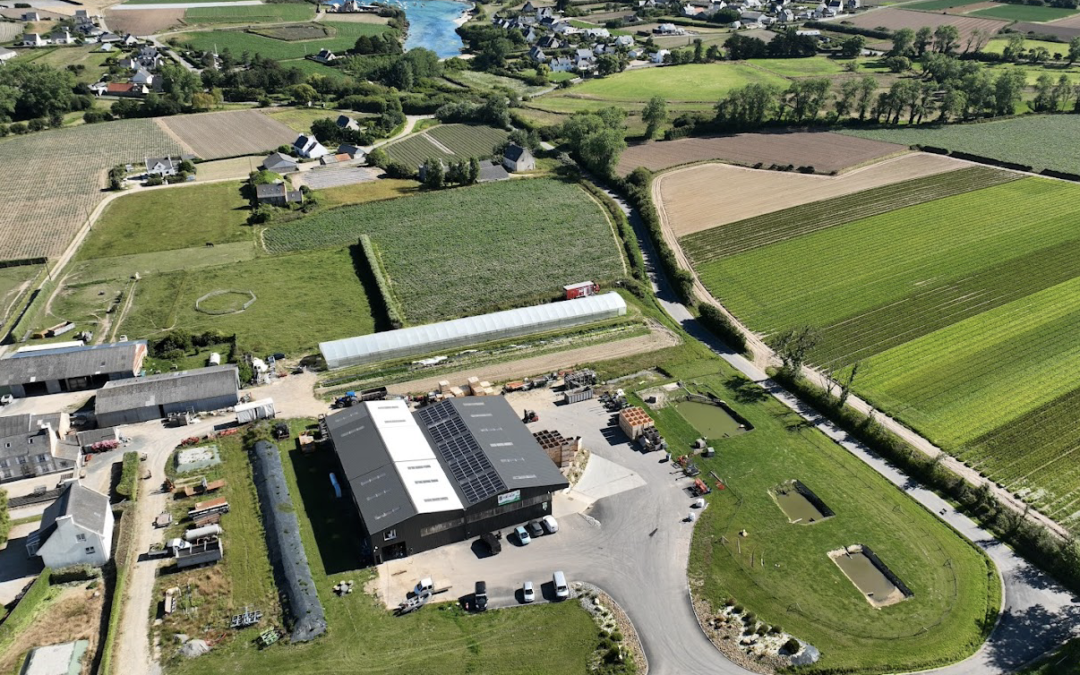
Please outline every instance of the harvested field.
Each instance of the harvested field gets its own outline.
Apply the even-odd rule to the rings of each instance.
[[[105,17],[109,29],[122,35],[128,33],[138,36],[145,36],[159,33],[182,23],[185,13],[185,9],[148,9],[146,10],[116,11],[107,11]]]
[[[104,196],[105,172],[109,167],[128,162],[142,162],[147,157],[180,152],[180,147],[152,119],[126,120],[47,131],[6,139],[0,145],[0,162],[5,178],[7,202],[0,220],[0,259],[61,255],[89,215]],[[46,191],[42,186],[53,186]]]
[[[722,164],[710,164],[690,167],[661,175],[655,184],[659,194],[659,204],[675,236],[681,237],[731,223],[801,205],[860,192],[865,190],[959,169],[970,164],[939,155],[917,153],[875,164],[842,177],[815,176],[784,172],[756,170]]]
[[[801,166],[811,166],[819,173],[833,173],[906,150],[905,146],[888,143],[854,144],[842,140],[835,134],[823,132],[779,132],[775,133],[752,133],[704,138],[691,138],[632,146],[622,154],[617,169],[619,175],[627,176],[633,169],[643,166],[654,172],[680,165],[699,161],[716,160],[745,165],[763,164],[767,167],[773,164]]]
[[[1060,28],[1060,27],[1080,29],[1080,15],[1075,15],[1066,18],[1051,22],[1050,27]]]
[[[20,8],[5,8],[0,10],[0,16],[21,21],[21,17],[28,10]],[[41,9],[36,9],[37,12],[42,20],[61,20],[68,17],[58,12]]]
[[[284,41],[318,40],[332,37],[331,31],[323,25],[311,23],[295,24],[254,29],[248,31],[253,34]]]
[[[255,155],[200,163],[197,167],[197,181],[202,182],[216,181],[229,179],[242,180],[246,179],[251,172],[259,169],[265,157],[261,155]]]
[[[905,28],[916,30],[925,26],[933,28],[942,25],[955,25],[960,34],[960,44],[964,43],[974,30],[981,29],[990,34],[995,34],[1007,25],[1008,21],[995,19],[922,12],[907,11],[902,9],[885,8],[844,18],[841,23],[867,29],[882,28],[893,31]]]
[[[1078,17],[1071,17],[1052,23],[1042,24],[1038,23],[1022,22],[1015,23],[1011,27],[1015,32],[1022,33],[1032,33],[1040,35],[1048,35],[1069,42],[1072,38],[1080,36],[1080,21],[1077,21]],[[1075,20],[1078,23],[1071,23]]]
[[[8,22],[0,23],[0,42],[8,42],[13,40],[21,34],[23,33],[23,25],[19,23]]]
[[[195,154],[204,159],[214,159],[252,154],[273,149],[283,144],[291,144],[298,134],[287,126],[254,110],[243,110],[179,116],[157,119],[158,124]]]

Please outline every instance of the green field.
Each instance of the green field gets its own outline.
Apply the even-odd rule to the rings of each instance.
[[[374,243],[408,323],[418,324],[475,314],[555,297],[563,285],[584,279],[612,279],[623,276],[622,259],[610,225],[602,209],[578,185],[547,179],[509,181],[426,193],[411,197],[325,211],[302,220],[268,229],[263,236],[268,250],[274,253],[355,244],[361,234],[368,234]]]
[[[84,70],[75,74],[76,82],[84,84],[90,84],[98,81],[107,70],[105,61],[113,55],[97,51],[100,45],[94,44],[86,46],[69,46],[27,50],[22,52],[11,62],[16,63],[26,63],[30,62],[41,65],[47,65],[57,69],[65,69],[69,66],[85,66]]]
[[[254,640],[264,625],[239,632],[245,639],[234,639],[198,659],[171,660],[169,672],[178,675],[223,675],[231,673],[270,672],[280,675],[320,675],[333,672],[352,672],[359,668],[365,673],[439,673],[445,675],[465,675],[498,672],[513,675],[583,672],[597,645],[597,629],[591,617],[576,602],[546,603],[524,608],[492,611],[468,616],[453,603],[441,603],[402,617],[395,617],[361,589],[372,573],[360,568],[356,539],[346,533],[358,525],[344,515],[340,503],[326,487],[326,474],[335,470],[333,457],[325,453],[302,455],[290,444],[281,450],[290,496],[300,524],[300,533],[330,629],[325,635],[305,645],[278,644],[264,651],[257,648]],[[338,598],[331,590],[335,582],[354,580],[358,591]],[[294,436],[304,428],[302,421],[292,421]]]
[[[750,64],[765,69],[782,77],[802,77],[835,75],[844,72],[844,61],[820,57],[813,57],[809,58],[793,58],[753,59],[746,62]]]
[[[1039,178],[1022,179],[881,213],[883,189],[866,192],[867,218],[857,215],[859,195],[786,211],[771,228],[759,246],[705,248],[706,238],[694,235],[699,257],[713,256],[697,266],[705,286],[753,329],[767,333],[805,324],[819,328],[822,338],[810,356],[813,362],[835,368],[862,361],[855,389],[860,395],[1030,500],[1048,515],[1068,521],[1074,516],[1080,465],[1070,453],[1080,440],[1080,392],[1070,376],[1080,365],[1080,238],[1080,186]],[[736,223],[732,231],[750,238],[753,231]],[[831,205],[836,214],[831,226],[816,227],[828,219]],[[972,189],[986,181],[971,181]]]
[[[763,71],[746,64],[745,63],[694,64],[660,68],[648,68],[630,71],[603,78],[589,80],[582,84],[533,99],[531,106],[554,112],[574,112],[611,105],[639,109],[654,95],[661,95],[670,102],[669,109],[709,109],[728,91],[754,82],[787,87],[788,81],[779,75]]]
[[[310,59],[296,59],[292,60],[278,61],[282,68],[297,68],[307,75],[317,75],[337,80],[340,80],[351,76],[342,69],[320,63]]]
[[[266,113],[269,117],[286,125],[300,133],[310,133],[311,124],[317,120],[328,118],[334,120],[341,114],[345,114],[355,118],[363,115],[350,111],[339,111],[334,109],[287,107],[275,108]],[[292,66],[301,62],[283,62],[283,67]],[[307,60],[302,63],[309,63],[327,68],[313,61]]]
[[[547,86],[532,86],[519,79],[497,75],[479,71],[463,70],[446,75],[448,80],[481,90],[492,90],[498,88],[508,89],[520,96],[528,96],[533,95],[548,88]],[[565,73],[552,73],[552,75],[562,75]],[[557,79],[552,77],[553,82]]]
[[[902,9],[918,10],[936,12],[940,12],[943,10],[982,2],[985,0],[925,0],[923,1],[903,5]]]
[[[976,650],[993,622],[1000,601],[998,578],[984,555],[866,465],[817,430],[797,425],[797,415],[725,367],[718,375],[694,376],[695,388],[726,400],[755,427],[747,434],[709,441],[717,450],[715,458],[693,458],[705,476],[715,470],[728,488],[714,491],[694,533],[689,568],[690,584],[719,611],[729,596],[766,623],[773,624],[820,649],[823,658],[816,664],[798,668],[802,672],[908,672],[962,659]],[[914,593],[909,599],[881,609],[874,608],[828,557],[828,552],[856,543],[869,546]],[[790,524],[768,490],[796,478],[816,493],[836,515],[811,525]],[[653,413],[658,427],[673,448],[688,448],[699,433],[670,406]]]
[[[492,127],[460,124],[449,124],[435,126],[423,134],[417,134],[384,146],[384,149],[392,160],[403,162],[408,166],[416,166],[423,163],[426,159],[442,159],[446,162],[476,157],[480,159],[491,158],[495,147],[505,141],[508,135],[506,131]],[[444,152],[439,145],[451,151],[451,153]],[[437,142],[432,143],[429,137]]]
[[[120,332],[134,338],[157,336],[174,328],[181,328],[192,333],[210,330],[239,335],[244,348],[260,353],[278,351],[294,354],[314,349],[320,341],[367,334],[375,330],[376,320],[354,266],[350,250],[345,247],[276,257],[265,257],[217,267],[209,267],[150,275],[137,283],[133,307],[121,325]],[[252,291],[259,299],[248,309],[240,314],[210,315],[195,310],[196,298],[216,290]]]
[[[1028,51],[1039,48],[1044,48],[1048,50],[1051,55],[1059,53],[1065,56],[1068,52],[1068,44],[1064,43],[1041,40],[1024,39],[1024,49]],[[1001,54],[1008,45],[1007,39],[995,39],[988,42],[982,51],[989,53]],[[1053,70],[1059,74],[1063,71],[1059,68]]]
[[[314,7],[306,3],[277,3],[254,6],[232,6],[192,8],[185,11],[184,19],[186,24],[241,24],[271,22],[304,21],[313,19],[315,12]]]
[[[322,24],[332,29],[335,35],[331,38],[300,41],[286,41],[257,35],[239,30],[221,30],[187,33],[180,35],[186,46],[203,51],[213,51],[216,47],[219,51],[228,48],[234,54],[248,52],[277,60],[301,59],[309,55],[313,55],[325,48],[340,52],[354,47],[356,41],[360,36],[378,34],[390,29],[386,25],[352,22],[329,22]]]
[[[1046,22],[1064,18],[1075,15],[1078,10],[1054,7],[1012,4],[1003,4],[997,7],[983,9],[970,12],[967,16],[994,18],[1028,22]]]
[[[206,243],[223,244],[252,240],[252,229],[244,225],[250,212],[248,202],[241,194],[239,183],[225,182],[152,190],[120,197],[109,204],[78,252],[75,260],[85,260],[194,247],[204,247]],[[191,204],[198,204],[198,212],[191,211]]]
[[[24,296],[24,288],[28,283],[35,279],[42,267],[38,265],[25,265],[0,268],[0,325],[5,324],[15,310],[15,305],[19,298]]]
[[[841,130],[842,133],[907,145],[917,144],[945,148],[1033,166],[1036,171],[1047,168],[1080,174],[1080,156],[1070,144],[1060,142],[1064,138],[1074,138],[1080,131],[1080,117],[1073,115],[1036,115],[988,123],[949,125],[944,127],[908,128],[869,130]]]

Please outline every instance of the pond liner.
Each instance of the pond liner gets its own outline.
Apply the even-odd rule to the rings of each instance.
[[[794,480],[791,485],[821,513],[824,518],[829,518],[836,515],[817,495],[798,480]]]
[[[307,642],[325,633],[327,626],[324,611],[311,576],[310,567],[299,533],[299,524],[286,483],[279,448],[266,440],[255,443],[252,455],[253,476],[263,516],[267,546],[275,577],[286,611],[287,623],[291,628],[290,642]]]
[[[914,595],[913,591],[889,569],[867,545],[860,545],[862,552],[871,562],[907,599]]]

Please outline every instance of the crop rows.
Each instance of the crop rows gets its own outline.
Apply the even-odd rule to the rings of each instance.
[[[36,133],[12,138],[0,143],[0,165],[5,181],[6,207],[0,215],[0,260],[17,258],[60,255],[102,197],[104,173],[110,167],[124,162],[140,163],[148,156],[179,152],[180,148],[151,120],[126,120]]]
[[[456,124],[435,127],[422,134],[416,135],[388,145],[385,149],[392,160],[402,162],[409,166],[416,166],[428,159],[441,159],[445,162],[464,160],[474,157],[481,159],[492,157],[495,146],[506,140],[507,135],[505,131],[491,127]],[[439,147],[440,145],[451,152],[446,152]]]
[[[875,188],[853,194],[794,207],[691,234],[681,240],[684,248],[695,263],[700,264],[721,259],[835,226],[914,205],[1015,180],[1018,174],[1001,170],[978,166]]]
[[[299,221],[266,230],[264,240],[271,253],[356,244],[362,233],[371,236],[407,322],[417,324],[484,312],[556,296],[563,285],[589,279],[608,280],[623,276],[622,259],[609,223],[601,210],[579,187],[554,180],[539,179],[495,183],[331,210]]]
[[[362,35],[372,35],[382,33],[389,29],[387,25],[353,22],[328,22],[323,25],[333,29],[334,37],[315,40],[295,41],[291,42],[257,35],[240,30],[220,30],[186,33],[182,36],[187,46],[204,51],[222,50],[228,48],[234,55],[247,52],[276,60],[298,59],[315,54],[324,48],[339,52],[353,48],[357,39]]]

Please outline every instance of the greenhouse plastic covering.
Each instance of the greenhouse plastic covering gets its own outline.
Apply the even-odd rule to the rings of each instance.
[[[390,359],[423,354],[448,348],[472,345],[493,340],[522,336],[626,315],[626,303],[620,295],[613,291],[605,294],[509,310],[488,314],[321,343],[320,349],[329,369],[379,362]]]

